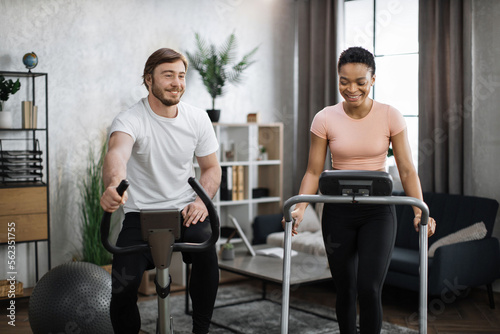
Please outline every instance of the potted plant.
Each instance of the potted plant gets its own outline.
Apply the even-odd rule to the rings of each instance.
[[[110,253],[102,246],[100,235],[100,224],[104,212],[100,204],[100,199],[104,189],[104,185],[102,179],[102,168],[107,148],[107,142],[104,140],[97,158],[94,150],[91,146],[88,153],[88,161],[85,175],[80,184],[80,192],[82,199],[80,205],[80,209],[82,221],[81,227],[82,247],[83,245],[81,260],[87,262],[93,263],[102,267],[109,271],[112,257]]]
[[[234,259],[235,254],[234,253],[234,246],[231,242],[230,244],[229,239],[226,243],[222,244],[221,249],[221,256],[222,260],[230,260]]]
[[[233,230],[226,240],[221,246],[220,251],[220,255],[222,260],[230,260],[234,259],[235,253],[234,249],[234,245],[231,243],[231,239],[236,235],[236,230]]]
[[[21,84],[18,78],[15,82],[10,79],[6,81],[4,76],[0,75],[0,128],[12,128],[12,116],[11,112],[4,110],[4,103],[8,100],[10,95],[15,93],[20,90]]]
[[[255,62],[251,59],[258,49],[258,47],[256,47],[248,53],[238,62],[234,62],[237,43],[234,33],[230,34],[226,41],[222,45],[218,47],[213,44],[209,44],[197,33],[195,33],[196,45],[197,49],[194,53],[186,52],[186,55],[192,67],[197,70],[202,78],[203,83],[212,99],[212,109],[207,110],[212,122],[217,122],[220,115],[220,110],[215,110],[215,99],[224,94],[224,87],[226,83],[237,84],[241,82],[241,76],[244,70]]]

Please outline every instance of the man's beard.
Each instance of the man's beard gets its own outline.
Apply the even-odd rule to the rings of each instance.
[[[166,98],[163,96],[164,92],[164,90],[155,85],[154,81],[153,79],[152,86],[152,93],[160,102],[166,106],[172,106],[176,105],[180,102],[180,98],[181,98],[184,92],[184,90],[179,92],[178,96],[175,98]]]

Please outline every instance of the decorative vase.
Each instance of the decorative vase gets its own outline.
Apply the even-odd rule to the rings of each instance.
[[[214,123],[218,122],[220,117],[220,110],[218,109],[207,109],[207,112],[211,121]]]
[[[229,249],[223,248],[221,256],[222,260],[233,260],[235,256],[234,248]]]
[[[12,112],[8,111],[0,111],[0,128],[1,128],[5,129],[12,128],[13,121],[12,120]]]

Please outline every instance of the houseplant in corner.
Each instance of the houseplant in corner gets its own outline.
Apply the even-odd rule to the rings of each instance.
[[[8,100],[10,95],[15,93],[20,90],[21,84],[18,78],[15,82],[10,79],[6,81],[4,76],[0,75],[0,128],[12,128],[12,115],[10,111],[4,111],[4,103]]]
[[[104,189],[104,185],[102,179],[102,168],[107,148],[107,142],[104,140],[97,158],[93,148],[89,148],[86,172],[83,179],[80,183],[80,192],[82,199],[80,204],[81,220],[82,253],[81,260],[83,261],[93,263],[102,267],[110,272],[111,254],[102,246],[100,235],[100,223],[104,212],[100,204],[100,199]]]
[[[248,53],[238,62],[234,62],[237,43],[234,33],[231,34],[222,45],[218,47],[213,44],[209,44],[197,33],[195,33],[196,45],[197,50],[193,53],[186,51],[186,55],[191,66],[198,71],[206,88],[212,99],[212,109],[207,110],[212,122],[217,122],[220,115],[220,110],[215,110],[215,99],[224,94],[224,87],[226,83],[237,84],[241,82],[241,76],[244,70],[254,63],[252,57],[259,48],[256,47]]]

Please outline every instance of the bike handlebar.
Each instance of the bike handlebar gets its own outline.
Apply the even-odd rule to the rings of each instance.
[[[206,250],[210,247],[215,244],[219,237],[219,218],[216,210],[212,202],[199,182],[195,178],[191,177],[187,181],[206,206],[208,211],[211,228],[211,235],[209,239],[201,243],[190,243],[182,242],[173,244],[173,251],[201,252]],[[109,212],[105,212],[101,221],[101,241],[105,249],[114,254],[128,254],[141,252],[149,250],[149,245],[145,244],[123,247],[119,247],[111,244],[108,239],[109,235],[111,215],[113,215]],[[122,196],[125,190],[128,188],[129,184],[127,180],[122,180],[117,189],[118,194]]]

